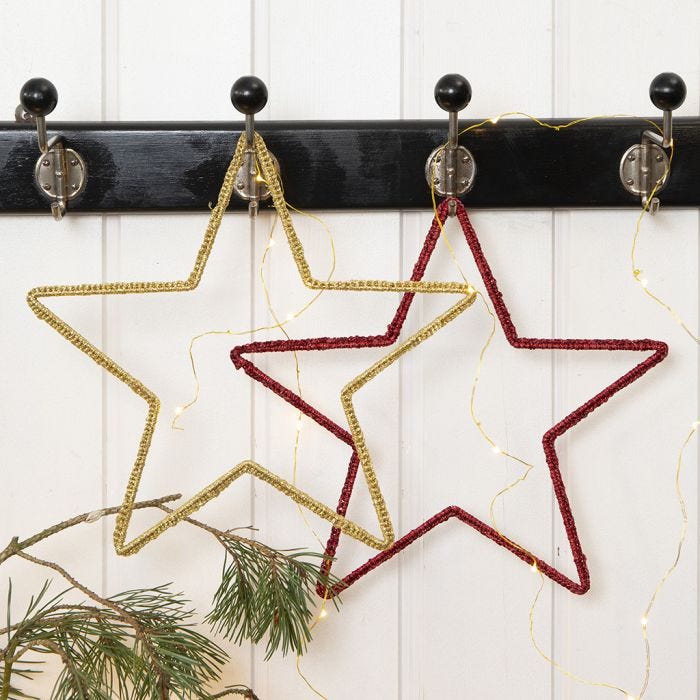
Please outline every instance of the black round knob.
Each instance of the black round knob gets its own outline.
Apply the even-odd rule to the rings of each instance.
[[[53,83],[44,78],[34,78],[27,81],[22,87],[20,93],[20,102],[24,109],[34,116],[42,116],[44,117],[53,111],[57,104],[58,98],[57,90]]]
[[[266,85],[262,80],[255,76],[244,76],[235,81],[231,89],[231,100],[234,107],[240,112],[247,115],[255,114],[261,111],[266,105],[268,98],[268,93]]]
[[[665,111],[675,110],[682,105],[685,99],[687,91],[685,83],[681,77],[675,73],[671,72],[664,72],[656,76],[650,84],[649,93],[652,103],[659,109]]]
[[[444,75],[436,84],[434,92],[434,96],[437,103],[443,110],[450,112],[459,111],[465,108],[470,102],[472,93],[469,81],[463,76],[459,74],[454,73]]]

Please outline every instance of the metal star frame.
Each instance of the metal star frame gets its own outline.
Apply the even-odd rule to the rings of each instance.
[[[563,587],[577,594],[585,593],[590,588],[590,577],[561,475],[558,457],[554,446],[555,440],[622,389],[638,379],[667,355],[668,349],[665,343],[653,340],[537,339],[519,337],[465,210],[461,204],[457,203],[459,220],[507,339],[513,347],[531,349],[653,351],[651,355],[568,415],[544,434],[543,445],[554,490],[570,544],[579,580],[574,581],[494,528],[457,506],[448,506],[349,574],[333,590],[320,587],[319,594],[327,597],[337,594],[441,523],[455,517],[530,564],[535,563],[541,572]],[[398,335],[414,296],[406,293],[386,334],[378,336],[329,338],[251,343],[233,348],[231,355],[234,364],[299,409],[350,447],[354,446],[355,429],[350,434],[308,403],[264,373],[242,354],[344,348],[376,347],[393,343]],[[353,449],[347,476],[338,505],[338,513],[346,513],[359,465],[363,459],[359,449]],[[421,277],[439,234],[439,224],[435,218],[414,272],[414,279]],[[328,570],[336,551],[341,530],[333,528],[326,549]],[[447,209],[447,203],[442,203],[437,215],[443,222]],[[395,350],[376,365],[394,361]]]
[[[116,522],[113,539],[116,552],[121,555],[132,555],[167,530],[195,512],[244,474],[249,474],[267,483],[329,522],[346,534],[376,549],[383,549],[394,541],[393,527],[370,460],[366,459],[363,469],[379,523],[381,538],[371,534],[367,530],[255,462],[248,460],[239,463],[142,533],[127,542],[127,533],[140,483],[160,411],[160,400],[155,393],[46,306],[42,300],[53,297],[159,293],[192,291],[199,285],[235,184],[235,176],[243,161],[246,139],[242,134],[225,175],[217,203],[213,209],[190,275],[184,280],[61,285],[36,287],[28,292],[27,301],[33,312],[88,357],[122,382],[147,403],[148,411],[122,504]],[[344,290],[445,292],[467,294],[459,304],[465,308],[475,300],[475,294],[468,285],[453,283],[426,283],[355,280],[332,288]],[[275,178],[272,188],[274,204],[284,224],[284,228],[300,269],[308,269],[274,170],[262,139],[256,133],[256,151],[262,163],[263,173],[269,176],[268,167]],[[375,375],[363,375],[344,390],[342,400],[350,423],[356,422],[352,408],[352,394]],[[363,442],[358,423],[355,429],[358,441]]]

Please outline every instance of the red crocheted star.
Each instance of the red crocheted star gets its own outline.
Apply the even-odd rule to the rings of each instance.
[[[579,581],[575,581],[506,536],[458,506],[448,506],[349,573],[332,590],[319,586],[319,596],[331,597],[343,590],[441,523],[455,517],[530,564],[535,561],[540,571],[556,583],[576,594],[583,594],[590,589],[590,576],[562,478],[555,446],[555,440],[621,390],[639,378],[666,357],[669,349],[664,342],[647,339],[636,340],[616,339],[554,339],[522,338],[518,334],[464,207],[457,201],[457,216],[505,336],[512,347],[536,350],[578,350],[651,351],[652,354],[569,414],[546,432],[542,439],[545,456],[558,505],[570,545]],[[389,346],[396,341],[414,297],[414,293],[405,293],[402,298],[396,313],[385,334],[368,336],[324,337],[294,340],[255,342],[235,347],[230,353],[234,365],[290,403],[353,449],[347,474],[337,508],[337,513],[346,514],[359,465],[359,460],[349,432],[258,368],[243,355],[261,353],[359,348]],[[435,217],[413,271],[412,280],[421,280],[440,233],[440,225]],[[340,531],[333,527],[326,548],[328,571],[338,546]],[[438,217],[444,224],[448,204],[445,200],[438,209]]]

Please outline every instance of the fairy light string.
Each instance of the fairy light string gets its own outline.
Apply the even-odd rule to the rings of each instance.
[[[684,440],[676,461],[675,478],[675,493],[678,501],[681,514],[681,527],[674,560],[664,573],[652,594],[640,620],[640,624],[644,643],[645,665],[640,691],[635,695],[623,688],[611,683],[595,681],[579,676],[560,664],[544,652],[537,642],[534,630],[534,614],[544,586],[545,578],[539,570],[540,584],[529,610],[529,634],[531,642],[537,653],[560,673],[571,680],[581,684],[596,687],[601,687],[616,691],[624,695],[625,700],[642,700],[648,688],[651,675],[651,653],[648,629],[651,613],[660,592],[679,563],[687,535],[688,525],[688,513],[681,487],[681,476],[684,452],[690,442],[697,434],[699,422],[694,421],[689,432]]]
[[[306,685],[315,695],[323,700],[330,700],[311,683],[305,674],[301,671],[301,654],[297,654],[296,659],[296,671]],[[324,595],[318,614],[309,628],[309,632],[313,631],[313,630],[321,620],[327,617],[326,607],[327,597]]]
[[[276,323],[279,329],[287,340],[291,342],[291,337],[284,326],[280,322],[277,312],[273,305],[270,290],[265,278],[264,269],[264,264],[268,253],[273,247],[275,227],[278,219],[275,212],[266,247],[259,270],[259,274],[268,312]],[[298,470],[298,458],[300,446],[300,439],[303,422],[303,413],[298,409],[297,414],[293,448],[292,465],[292,485],[297,486]],[[292,207],[297,212],[319,223],[325,231],[329,239],[332,262],[327,278],[331,279],[336,267],[336,254],[333,236],[329,228],[321,218]],[[298,353],[294,350],[293,355],[296,388],[299,396],[303,397],[301,378],[301,370]],[[296,504],[299,513],[306,527],[323,549],[323,544],[318,534],[311,525],[300,505]],[[303,310],[308,309],[311,304],[318,299],[324,290],[321,290],[314,295],[310,302],[306,304]],[[296,313],[291,316],[296,319],[300,314]]]
[[[648,687],[650,676],[651,654],[647,629],[650,616],[658,595],[670,576],[679,564],[687,534],[689,517],[681,486],[681,478],[684,453],[691,440],[696,437],[700,422],[697,420],[692,423],[690,430],[682,444],[676,464],[674,488],[681,515],[681,527],[675,557],[672,563],[661,578],[650,598],[641,620],[645,647],[646,665],[643,683],[638,697],[642,698]]]
[[[265,278],[264,267],[268,255],[274,244],[274,234],[277,221],[276,212],[273,216],[267,243],[259,269],[259,276],[265,299],[268,312],[280,330],[287,340],[291,339],[290,335],[280,321],[272,302],[270,290]],[[298,454],[300,443],[300,435],[302,424],[302,414],[299,410],[297,414],[293,451],[292,483],[296,487],[297,481]],[[301,378],[301,370],[298,356],[296,351],[293,355],[296,388],[301,396],[302,391]],[[329,237],[332,259],[331,268],[328,275],[328,280],[332,277],[336,263],[335,248],[332,236],[329,229],[322,223]],[[320,541],[305,515],[300,505],[296,503],[299,514],[306,526],[318,541]],[[306,310],[324,292],[320,291],[302,309]],[[287,316],[287,321],[291,321],[300,314],[289,312]]]
[[[544,445],[552,481],[577,566],[579,581],[573,581],[546,562],[538,560],[536,567],[561,585],[575,593],[584,593],[589,587],[589,575],[559,471],[554,441],[617,392],[638,379],[665,356],[666,347],[663,342],[644,340],[585,340],[561,341],[554,339],[531,339],[518,337],[493,276],[463,206],[456,201],[458,219],[491,298],[499,303],[498,309],[506,334],[517,348],[545,349],[549,346],[559,349],[654,351],[648,357],[566,417],[545,434]],[[356,336],[344,338],[313,338],[286,343],[281,341],[257,342],[235,347],[230,354],[234,365],[296,407],[349,446],[354,447],[352,436],[322,413],[256,367],[244,354],[301,350],[322,350],[336,348],[365,347],[391,344],[398,333],[413,294],[404,295],[398,312],[388,327],[391,336]],[[398,553],[438,525],[455,517],[533,566],[533,558],[525,548],[515,545],[492,528],[460,508],[451,506],[444,509],[348,574],[330,592],[330,596],[345,589]],[[337,508],[339,513],[346,514],[359,462],[357,455],[353,454]],[[424,273],[428,258],[440,234],[438,223],[434,221],[414,271],[414,279],[420,279]],[[337,548],[339,531],[333,530],[326,551],[327,557],[333,557]],[[438,208],[438,215],[444,219],[448,206],[447,201]],[[321,594],[326,594],[322,585]]]
[[[264,266],[268,253],[273,248],[275,227],[278,218],[274,212],[272,225],[268,236],[268,240],[259,269],[259,275],[268,311],[280,330],[287,340],[292,340],[285,327],[281,324],[273,304],[269,287],[265,279]],[[302,412],[298,409],[293,449],[292,480],[293,485],[297,486],[298,466],[298,460],[302,422]],[[328,236],[331,251],[332,263],[327,279],[330,280],[335,270],[336,262],[336,257],[333,237],[328,227],[320,218],[295,209],[299,213],[313,219],[322,225]],[[315,687],[301,669],[301,660],[302,654],[297,652],[295,664],[296,672],[306,685],[315,695],[323,700],[329,699]],[[301,370],[298,354],[295,350],[293,354],[296,388],[300,397],[302,397]],[[319,536],[309,521],[300,505],[296,504],[300,516],[306,527],[323,549],[323,545]],[[327,615],[325,606],[328,599],[324,598],[313,622],[309,627],[309,634],[313,631],[319,622]],[[302,310],[306,310],[323,293],[321,289]],[[298,317],[299,313],[295,313],[292,318]]]
[[[292,340],[285,326],[304,312],[320,297],[324,290],[318,291],[299,311],[287,313],[286,321],[281,321],[272,301],[270,289],[265,277],[265,265],[275,243],[274,234],[278,218],[274,210],[272,216],[272,222],[263,254],[258,270],[259,277],[268,312],[275,323],[264,330],[279,329],[287,340]],[[327,234],[331,256],[331,266],[326,280],[331,279],[336,267],[336,254],[334,240],[330,229],[321,218],[298,209],[292,206],[287,202],[288,206],[298,213],[319,223]],[[292,463],[292,485],[297,486],[298,468],[298,460],[302,422],[302,412],[298,409],[294,439]],[[295,666],[296,672],[310,690],[323,700],[328,700],[326,696],[316,688],[305,674],[301,671],[301,654],[297,652]],[[301,369],[298,354],[295,350],[293,354],[295,381],[299,396],[303,398],[301,379]],[[305,526],[323,549],[323,544],[318,534],[311,525],[300,504],[296,503],[298,511]],[[324,598],[313,622],[309,627],[310,634],[320,621],[327,616],[326,607],[327,598]],[[197,381],[196,370],[191,354],[192,368],[195,381]],[[197,393],[190,405],[195,402],[199,392],[199,385],[197,384]]]
[[[675,144],[671,140],[669,163],[663,175],[655,185],[651,192],[636,221],[630,254],[632,278],[639,285],[643,292],[647,296],[668,313],[671,317],[696,344],[700,341],[699,337],[692,331],[683,319],[672,306],[650,290],[648,278],[644,276],[643,270],[638,267],[637,258],[637,249],[641,232],[641,226],[644,217],[648,212],[651,201],[665,179],[669,175],[675,150]]]
[[[496,332],[497,319],[486,298],[479,290],[475,291],[491,320],[491,328],[486,340],[480,351],[477,365],[472,382],[469,406],[471,420],[483,438],[491,447],[492,452],[496,455],[505,457],[523,465],[525,469],[522,474],[494,495],[489,504],[489,517],[492,527],[500,537],[532,559],[532,569],[537,571],[537,558],[530,552],[515,542],[505,536],[499,528],[495,514],[495,506],[498,500],[526,479],[534,465],[499,447],[492,437],[486,431],[476,413],[476,391],[487,352],[491,344]],[[442,221],[437,215],[436,183],[437,163],[435,158],[431,170],[430,187],[433,212],[440,228],[440,240],[447,248],[453,263],[461,277],[466,281],[466,276],[458,261],[456,252],[444,228]],[[460,134],[487,123],[495,124],[500,120],[499,116],[464,129]],[[448,145],[444,143],[438,153],[442,152]]]
[[[624,695],[627,700],[640,700],[647,691],[651,673],[651,657],[648,624],[650,615],[658,595],[672,573],[678,566],[687,534],[688,522],[687,508],[681,489],[680,479],[684,452],[689,442],[696,436],[699,423],[696,419],[683,443],[677,458],[675,476],[675,491],[681,515],[681,525],[675,558],[658,583],[640,620],[645,651],[645,669],[640,691],[635,695],[616,685],[604,682],[592,681],[572,673],[542,651],[536,640],[534,632],[534,612],[544,585],[544,578],[534,558],[532,568],[540,577],[540,585],[529,611],[529,630],[531,642],[538,654],[565,676],[581,684],[614,690]],[[487,350],[492,340],[495,328],[495,318],[486,299],[482,297],[487,311],[492,317],[492,330],[480,352],[478,364],[472,383],[470,401],[470,417],[484,439],[491,447],[494,453],[516,461],[525,467],[524,472],[498,492],[492,499],[489,506],[490,521],[499,533],[494,512],[495,503],[525,480],[535,466],[510,453],[503,451],[485,431],[475,412],[475,402],[476,390]],[[675,309],[648,288],[649,282],[637,264],[636,253],[642,222],[656,193],[669,175],[676,147],[672,140],[670,147],[670,155],[667,167],[650,192],[637,219],[631,250],[632,277],[645,294],[666,311],[688,336],[698,344],[699,340]],[[550,124],[523,112],[507,112],[472,125],[462,130],[461,134],[489,124],[497,124],[501,118],[509,116],[524,116],[542,127],[559,131],[593,119],[612,118],[631,115],[603,115],[576,119],[561,125]],[[435,174],[433,169],[431,187],[433,207],[436,211],[434,182]],[[662,129],[654,121],[642,119],[661,133]],[[454,252],[445,236],[446,242],[456,264]]]
[[[295,319],[300,317],[318,300],[324,290],[320,290],[315,294],[298,309],[287,313],[285,319],[281,321],[271,306],[271,301],[264,271],[268,258],[275,244],[274,233],[277,220],[275,215],[258,269],[258,273],[268,308],[274,323],[240,331],[226,330],[211,330],[195,335],[190,341],[188,348],[189,362],[193,380],[194,390],[192,398],[184,404],[176,406],[171,424],[172,429],[183,430],[179,423],[183,414],[194,406],[200,398],[201,386],[194,356],[194,347],[202,340],[207,337],[224,335],[234,337],[254,334],[278,329],[284,332],[285,327]],[[334,238],[329,228],[321,218],[293,207],[285,200],[286,205],[298,213],[319,223],[327,235],[331,259],[331,264],[326,280],[330,280],[335,272],[337,260]]]
[[[632,700],[642,699],[648,689],[651,672],[651,653],[648,626],[650,616],[659,594],[673,572],[678,567],[687,535],[688,525],[688,512],[681,486],[681,478],[684,453],[691,440],[696,437],[700,422],[697,418],[693,423],[680,448],[676,462],[674,489],[681,518],[681,526],[674,559],[672,563],[660,579],[650,598],[646,608],[640,621],[645,652],[645,671],[640,691],[637,696],[627,695]],[[673,139],[670,144],[671,152],[667,168],[652,190],[637,219],[630,253],[632,277],[644,294],[665,311],[697,345],[700,340],[673,307],[649,289],[649,282],[637,265],[636,254],[641,231],[641,225],[644,217],[648,212],[651,201],[665,179],[669,175],[675,149]]]
[[[495,335],[497,320],[485,296],[479,290],[475,291],[491,320],[491,328],[485,342],[480,351],[477,365],[472,382],[469,406],[471,420],[483,438],[491,447],[492,452],[498,456],[503,456],[523,465],[525,469],[521,474],[494,495],[489,504],[489,520],[493,529],[501,539],[530,558],[532,562],[531,567],[533,571],[538,571],[537,557],[529,551],[505,535],[499,527],[495,513],[496,502],[504,496],[527,478],[534,465],[501,448],[497,444],[484,428],[476,413],[476,391],[487,352]],[[436,180],[437,162],[432,163],[430,185],[431,197],[434,215],[440,227],[440,240],[447,248],[451,258],[461,277],[466,281],[466,276],[458,261],[456,253],[440,219],[437,215],[437,205],[435,185]],[[494,125],[498,120],[489,119]],[[446,147],[444,143],[442,150]]]
[[[664,573],[652,594],[640,620],[640,624],[644,645],[644,667],[643,678],[640,689],[636,695],[616,685],[609,683],[592,681],[573,673],[545,654],[538,645],[534,633],[534,612],[544,584],[544,578],[540,573],[541,583],[531,607],[529,615],[530,622],[529,629],[531,642],[539,654],[564,676],[581,684],[611,689],[623,694],[626,700],[641,700],[648,690],[651,673],[651,648],[648,630],[649,619],[658,595],[679,563],[687,535],[688,523],[688,513],[680,482],[684,453],[687,446],[697,433],[698,422],[696,419],[681,446],[676,462],[674,487],[681,517],[681,526],[674,561]],[[689,337],[698,343],[698,339],[674,308],[649,289],[649,281],[637,265],[636,254],[643,219],[648,213],[651,202],[670,172],[675,150],[675,143],[671,141],[669,162],[662,176],[658,179],[647,198],[637,218],[630,253],[632,277],[646,295],[667,312]],[[661,133],[660,127],[649,120],[644,120],[650,123]]]

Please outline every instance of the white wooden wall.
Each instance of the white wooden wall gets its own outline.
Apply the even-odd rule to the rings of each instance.
[[[485,117],[516,108],[544,117],[615,113],[654,114],[646,92],[651,76],[666,69],[685,76],[689,98],[677,114],[696,115],[700,108],[700,2],[693,0],[506,1],[342,0],[173,1],[5,0],[0,3],[0,107],[11,120],[20,85],[35,74],[49,77],[60,89],[56,120],[122,120],[233,119],[228,92],[234,78],[254,71],[268,83],[271,97],[262,119],[439,118],[431,90],[443,72],[462,71],[473,84],[473,100],[464,117]],[[534,623],[542,648],[578,675],[638,690],[644,667],[639,618],[658,579],[673,557],[680,521],[672,483],[677,452],[697,409],[697,348],[670,318],[643,296],[630,277],[629,252],[636,211],[476,211],[472,217],[521,333],[539,336],[654,337],[670,343],[670,358],[575,429],[560,444],[565,478],[593,576],[593,590],[582,598],[546,584]],[[120,502],[144,416],[144,404],[32,316],[23,298],[34,284],[177,277],[187,274],[208,214],[194,215],[126,216],[0,217],[0,261],[2,354],[0,543],[32,532],[77,512]],[[456,522],[443,526],[346,592],[342,609],[323,619],[301,668],[329,699],[588,699],[613,697],[614,691],[578,685],[555,673],[528,642],[528,610],[539,580],[517,559]],[[290,479],[295,411],[234,370],[228,358],[232,337],[208,338],[198,349],[202,399],[183,419],[184,433],[169,430],[169,413],[192,395],[186,344],[194,334],[211,329],[243,330],[269,321],[257,273],[271,219],[262,214],[253,229],[244,214],[227,216],[200,289],[189,295],[56,301],[53,306],[162,396],[164,411],[140,491],[143,497],[193,491],[242,458],[253,457]],[[492,454],[468,419],[468,390],[490,319],[476,306],[357,395],[357,406],[399,534],[446,505],[458,502],[486,520],[491,496],[518,473],[514,465]],[[541,452],[541,435],[552,423],[639,360],[627,354],[529,353],[510,349],[499,330],[484,369],[478,403],[483,422],[503,447],[538,464],[526,483],[500,504],[501,527],[566,570],[573,570]],[[110,522],[76,529],[37,548],[104,593],[172,581],[205,611],[220,574],[221,552],[210,538],[181,525],[130,559],[113,555]],[[690,447],[682,480],[692,526],[682,561],[659,600],[649,625],[654,665],[648,699],[698,698],[697,510],[696,445]],[[430,212],[321,213],[336,238],[339,277],[407,277],[430,221]],[[698,210],[664,210],[645,222],[639,257],[651,286],[698,328]],[[241,481],[201,513],[224,527],[256,525],[261,539],[278,547],[319,547],[295,506],[268,487]],[[399,301],[394,295],[328,294],[289,327],[293,336],[381,332]],[[264,662],[264,649],[233,648],[226,681],[251,684],[263,700],[312,697],[290,657]],[[333,504],[347,468],[348,450],[305,420],[299,458],[299,484]],[[339,388],[385,350],[301,356],[305,396],[340,420]],[[283,244],[274,249],[268,274],[275,306],[283,315],[308,298]],[[13,577],[18,607],[24,605],[46,573],[12,561],[0,573]],[[300,218],[297,223],[317,269],[328,269],[328,241],[319,225]],[[446,308],[451,298],[418,299],[406,324],[410,332]],[[345,573],[369,556],[365,547],[344,538],[335,571]],[[292,357],[264,358],[263,364],[274,376],[293,382]],[[432,279],[457,278],[444,248],[429,269]],[[369,500],[358,488],[350,515],[371,524]],[[463,242],[450,230],[466,274],[480,282]],[[328,526],[309,516],[309,522],[325,543]],[[135,528],[155,516],[142,513]]]

